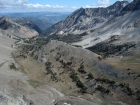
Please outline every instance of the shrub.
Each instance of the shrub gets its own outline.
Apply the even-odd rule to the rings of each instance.
[[[86,87],[85,86],[79,79],[76,84],[77,86],[78,87],[82,89],[82,90],[86,90],[88,88]]]
[[[90,73],[86,76],[88,76],[88,79],[94,79],[94,75],[93,77],[92,73]]]
[[[106,89],[102,86],[98,85],[98,87],[96,89],[101,92],[109,94],[110,92],[110,90],[108,89]]]
[[[48,72],[51,71],[52,63],[51,62],[47,62],[45,63],[46,69]]]
[[[140,100],[140,90],[139,90],[137,91],[136,91],[135,95],[136,93],[136,100]]]
[[[84,69],[84,65],[81,65],[79,69],[78,70],[79,72],[83,74],[87,73]]]
[[[38,60],[38,55],[35,55],[34,58],[36,60]]]
[[[71,79],[75,82],[76,82],[76,86],[79,88],[81,88],[81,90],[79,90],[83,93],[87,93],[86,92],[87,87],[80,81],[77,75],[77,73],[73,72],[72,73],[70,76]]]
[[[96,79],[97,82],[106,83],[112,85],[116,84],[115,83],[115,81],[107,79],[101,78]]]
[[[129,84],[121,83],[119,85],[122,89],[123,87],[123,92],[127,93],[129,95],[133,95],[134,93],[134,91],[130,88]]]
[[[10,69],[12,69],[17,70],[17,69],[14,63],[11,63],[10,65]]]
[[[73,72],[72,73],[70,76],[71,79],[75,82],[77,82],[79,79],[77,75],[77,73]]]

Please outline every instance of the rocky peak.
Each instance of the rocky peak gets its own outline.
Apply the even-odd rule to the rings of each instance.
[[[1,22],[2,21],[6,21],[11,20],[9,18],[5,17],[0,17]]]
[[[125,7],[127,4],[128,6],[128,1],[116,1],[113,5],[109,6],[111,7],[120,9],[119,8],[121,9]]]
[[[0,28],[4,30],[6,30],[9,26],[10,28],[13,23],[11,19],[10,21],[10,19],[5,17],[1,17],[0,20]]]
[[[122,10],[123,12],[132,11],[139,10],[140,8],[140,0],[134,0],[129,4]]]

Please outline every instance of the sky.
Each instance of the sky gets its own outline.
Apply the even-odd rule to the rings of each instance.
[[[111,5],[117,1],[124,1],[122,0],[0,0],[0,12],[37,12],[41,11],[56,12],[72,12],[77,9],[82,7],[84,8],[88,8],[105,7]],[[127,1],[131,2],[133,0],[124,0]]]

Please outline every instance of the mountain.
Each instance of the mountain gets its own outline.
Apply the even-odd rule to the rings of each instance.
[[[108,7],[104,8],[89,8],[87,9],[81,8],[76,11],[70,15],[64,20],[56,24],[50,28],[48,30],[45,34],[45,36],[39,35],[31,38],[25,39],[21,39],[14,45],[18,48],[12,54],[16,61],[21,67],[21,68],[30,79],[29,82],[38,92],[28,92],[29,94],[28,99],[32,100],[35,104],[40,105],[45,105],[46,103],[50,105],[50,101],[45,101],[50,99],[50,96],[53,98],[52,105],[60,105],[64,104],[69,105],[77,105],[75,104],[84,105],[92,105],[96,104],[101,105],[139,105],[140,101],[140,49],[139,20],[140,18],[139,1],[135,0],[130,3],[123,1],[121,2],[119,1],[112,5]],[[50,93],[50,90],[45,89],[49,87],[40,87],[41,84],[46,85],[46,84],[56,88],[58,90],[65,94],[68,98],[63,96],[60,98],[55,97],[56,94],[51,91],[53,94]],[[23,85],[18,86],[14,84],[19,84],[20,81],[11,81],[12,86],[18,88],[23,87]],[[80,100],[84,99],[88,100],[88,103]],[[51,94],[49,95],[44,97],[46,93]],[[37,96],[35,93],[41,93],[42,95],[38,94]]]
[[[55,24],[60,21],[64,19],[64,17],[65,19],[67,15],[71,13],[61,13],[57,12],[59,13],[53,12],[28,12],[26,13],[0,13],[1,16],[4,16],[9,18],[16,22],[18,21],[29,20],[33,22],[41,31],[41,32],[45,31],[54,24]]]
[[[118,1],[112,5],[108,7],[104,8],[81,8],[77,10],[67,17],[67,18],[60,22],[54,25],[50,28],[48,30],[44,35],[50,35],[51,39],[54,39],[67,42],[69,43],[73,43],[75,45],[81,46],[85,48],[90,47],[105,40],[110,38],[111,36],[118,35],[126,35],[130,37],[129,40],[130,41],[139,41],[140,37],[139,38],[140,28],[139,30],[140,22],[140,12],[139,8],[140,2],[139,0],[134,0],[133,2],[129,3],[125,1]]]
[[[16,19],[14,20],[13,18],[13,21],[21,25],[29,28],[32,29],[36,30],[38,33],[41,33],[42,31],[35,23],[30,20],[25,20],[27,19],[18,18],[20,19]]]
[[[122,38],[124,34],[125,35],[128,37],[130,42],[135,41],[133,42],[138,42],[140,38],[139,34],[140,32],[140,8],[139,10],[140,1],[138,0],[134,0],[134,1],[125,6],[120,12],[116,13],[113,17],[109,19],[99,27],[95,28],[96,29],[85,30],[83,34],[81,34],[82,36],[80,41],[78,41],[75,43],[73,44],[83,46],[85,48],[90,47],[108,39],[112,36],[117,35],[122,35]],[[120,43],[124,43],[123,41]],[[124,41],[126,41],[125,38]]]
[[[4,31],[6,31],[4,32],[10,35],[18,36],[19,37],[24,37],[22,38],[26,37],[30,37],[38,35],[38,32],[32,29],[30,29],[27,27],[26,27],[14,22],[10,19],[5,17],[1,17],[0,20],[0,29]]]
[[[60,22],[56,24],[49,29],[47,34],[52,34],[56,33],[54,34],[63,33],[67,34],[70,33],[77,33],[82,32],[86,30],[93,29],[97,28],[102,25],[115,15],[115,14],[120,12],[128,3],[129,2],[123,1],[117,1],[116,3],[108,7],[104,8],[103,7],[99,8],[81,8],[77,10],[67,17],[67,18]]]

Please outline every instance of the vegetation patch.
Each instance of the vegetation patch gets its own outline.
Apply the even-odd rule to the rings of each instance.
[[[136,94],[136,100],[140,100],[140,90],[137,90],[135,94]]]
[[[116,54],[117,52],[122,53],[124,51],[128,50],[130,48],[135,46],[135,44],[127,43],[120,45],[116,45],[105,42],[100,42],[102,43],[99,43],[94,46],[87,48],[87,49],[100,55],[109,56],[107,55]]]
[[[13,63],[10,64],[10,69],[17,70],[18,70],[15,64]]]
[[[51,35],[46,38],[46,40],[51,40],[49,39],[53,40],[64,41],[62,42],[71,43],[76,42],[81,40],[82,36],[77,34],[76,35],[72,34],[64,35],[66,36],[60,35],[62,36],[58,35],[54,34],[55,35]]]
[[[77,82],[79,79],[77,75],[77,73],[73,72],[72,72],[70,76],[70,78],[71,78],[73,82]]]
[[[123,92],[127,93],[127,94],[132,96],[133,94],[134,96],[134,90],[131,89],[129,85],[130,84],[120,83],[119,85],[122,89],[123,87]]]
[[[108,94],[112,92],[110,90],[103,87],[103,86],[97,85],[99,86],[95,89],[103,93],[107,93]]]
[[[60,36],[59,41],[63,41],[67,43],[71,43],[75,42],[80,41],[82,37],[78,35],[68,35],[66,36],[61,37]]]
[[[50,62],[46,62],[45,64],[47,73],[45,74],[50,74],[51,75],[51,79],[54,81],[57,81],[58,83],[58,80],[56,76],[57,74],[53,72],[51,68],[52,68],[52,63]]]
[[[83,66],[81,63],[80,68],[78,68],[78,71],[83,74],[87,73],[84,68],[84,64]]]
[[[76,86],[82,90],[79,90],[83,93],[86,93],[87,88],[80,80],[77,75],[77,73],[73,72],[72,72],[70,76],[70,78],[74,81],[72,82],[76,82]]]
[[[86,79],[94,79],[94,77],[92,73],[89,73],[87,76],[89,77]]]
[[[116,84],[115,83],[115,82],[116,81],[107,79],[101,78],[97,78],[96,80],[97,82],[106,83],[112,85]]]
[[[33,88],[36,88],[43,85],[43,83],[35,80],[28,80],[28,81]]]

